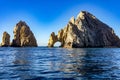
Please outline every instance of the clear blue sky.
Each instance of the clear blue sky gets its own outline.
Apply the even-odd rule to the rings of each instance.
[[[59,29],[64,28],[64,27],[72,16],[77,16],[81,10],[85,10],[88,11],[93,14],[102,21],[112,27],[117,35],[120,36],[120,0],[0,0],[0,36],[0,41],[1,43],[3,31],[7,31],[11,36],[11,41],[13,38],[13,29],[17,22],[18,22],[21,20],[25,21],[30,27],[34,34],[36,38],[38,43],[40,46],[47,45],[50,34],[53,31],[57,33]]]

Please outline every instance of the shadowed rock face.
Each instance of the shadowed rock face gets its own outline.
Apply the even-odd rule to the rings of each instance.
[[[32,32],[29,27],[25,22],[21,21],[19,23],[18,22],[14,28],[14,32],[13,30],[14,36],[14,38],[11,45],[13,47],[37,47],[37,43],[35,38]]]
[[[6,32],[3,33],[3,34],[1,46],[3,47],[7,47],[10,46],[10,35]]]
[[[50,37],[48,44],[48,47],[53,47],[54,43],[58,41],[62,42],[61,43],[61,47],[69,48],[73,48],[88,47],[120,47],[120,40],[116,34],[115,35],[114,30],[104,23],[102,22],[90,13],[85,11],[81,11],[79,15],[78,15],[76,19],[73,17],[71,18],[69,22],[65,28],[60,30],[58,33],[58,35]],[[57,40],[51,40],[55,38]]]

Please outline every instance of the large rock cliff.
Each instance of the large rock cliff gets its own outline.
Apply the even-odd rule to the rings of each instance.
[[[19,23],[18,22],[14,28],[14,32],[13,30],[14,36],[14,38],[11,45],[13,47],[36,47],[37,46],[37,42],[34,36],[34,35],[27,24],[25,22],[21,21]]]
[[[88,47],[120,47],[120,40],[116,34],[115,35],[114,30],[104,23],[102,22],[93,15],[90,13],[86,11],[81,11],[78,15],[76,19],[73,17],[71,18],[69,22],[65,28],[60,30],[58,33],[58,35],[56,35],[52,33],[49,40],[48,45],[48,47],[53,47],[54,45],[57,41],[61,42],[61,47],[69,48],[73,48]]]
[[[1,46],[3,47],[7,47],[10,46],[10,35],[6,32],[3,33],[3,34]]]

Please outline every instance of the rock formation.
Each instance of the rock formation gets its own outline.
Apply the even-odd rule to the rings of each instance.
[[[21,21],[19,23],[18,22],[14,28],[14,32],[13,30],[14,36],[14,38],[11,44],[12,47],[36,47],[37,46],[37,42],[32,32],[29,27],[25,22]]]
[[[93,15],[90,13],[86,11],[81,11],[79,15],[78,15],[76,19],[73,17],[71,18],[69,22],[65,28],[60,30],[58,33],[58,35],[55,35],[53,31],[52,33],[49,40],[48,45],[48,47],[53,47],[54,45],[57,41],[61,42],[61,47],[69,48],[73,48],[88,47],[120,47],[120,40],[116,34],[115,35],[114,30],[104,23],[102,22]]]
[[[10,35],[6,32],[3,33],[3,34],[1,46],[3,47],[7,47],[10,46]]]
[[[50,36],[49,43],[47,44],[52,46],[50,47],[53,47],[56,41],[57,42],[58,41],[57,37],[53,31]]]

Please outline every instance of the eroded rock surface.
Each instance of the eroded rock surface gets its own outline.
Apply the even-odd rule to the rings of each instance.
[[[21,21],[19,23],[18,22],[14,28],[14,32],[13,30],[14,36],[14,38],[11,45],[13,47],[37,47],[37,42],[34,35],[27,24],[25,22]]]
[[[78,15],[76,19],[73,17],[71,18],[69,22],[65,28],[60,30],[58,33],[58,35],[54,36],[50,36],[50,38],[48,44],[49,47],[53,47],[56,42],[59,41],[61,42],[61,47],[69,48],[73,48],[88,47],[120,47],[120,40],[116,34],[115,35],[114,30],[104,23],[102,22],[93,15],[90,13],[86,11],[81,11]]]
[[[10,35],[6,32],[3,33],[3,34],[1,46],[3,47],[7,47],[10,46]]]

